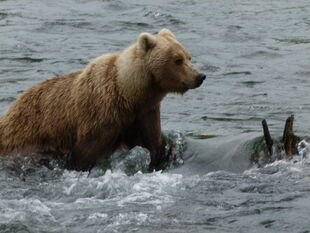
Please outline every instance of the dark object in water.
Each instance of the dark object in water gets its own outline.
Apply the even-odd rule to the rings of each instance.
[[[284,145],[284,149],[287,157],[290,158],[292,158],[293,154],[299,153],[298,152],[296,142],[296,138],[294,137],[293,128],[294,115],[291,115],[291,116],[287,118],[284,130],[283,135],[282,141]]]
[[[293,129],[294,115],[291,115],[291,116],[287,118],[286,123],[284,129],[282,138],[278,144],[277,142],[275,148],[274,146],[274,142],[270,135],[270,134],[267,123],[265,119],[262,122],[263,129],[265,142],[268,150],[268,155],[267,157],[271,160],[269,161],[273,161],[276,159],[282,159],[284,158],[291,159],[293,155],[298,153],[297,147],[298,137],[294,135]]]
[[[262,122],[262,123],[264,134],[265,141],[268,149],[269,155],[270,156],[272,155],[272,151],[273,141],[270,135],[269,129],[267,123],[268,122],[264,119]]]

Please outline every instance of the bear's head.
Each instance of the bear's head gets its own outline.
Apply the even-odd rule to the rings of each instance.
[[[145,66],[152,78],[154,83],[165,92],[185,93],[188,89],[193,89],[199,87],[205,79],[207,77],[198,71],[196,67],[191,62],[191,56],[187,50],[177,40],[174,34],[169,29],[162,29],[158,34],[154,35],[147,33],[140,34],[138,41],[139,52],[141,51]]]

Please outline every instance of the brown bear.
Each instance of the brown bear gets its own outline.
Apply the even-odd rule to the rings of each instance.
[[[160,116],[160,103],[167,93],[183,93],[190,89],[199,87],[207,76],[198,72],[191,62],[191,55],[176,39],[173,33],[167,29],[163,29],[156,35],[145,33],[140,34],[137,42],[120,53],[102,55],[91,61],[83,70],[47,80],[32,87],[23,93],[0,120],[0,155],[18,153],[23,155],[36,154],[45,154],[70,157],[70,168],[85,171],[91,169],[99,159],[106,158],[121,145],[131,148],[137,145],[143,146],[150,151],[151,159],[150,168],[157,169],[163,157],[162,146]]]

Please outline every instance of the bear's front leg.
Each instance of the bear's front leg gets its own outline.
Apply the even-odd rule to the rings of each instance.
[[[116,140],[118,135],[114,133],[109,133],[109,130],[104,130],[102,136],[94,133],[88,133],[87,136],[80,138],[75,145],[68,159],[68,168],[71,169],[81,171],[89,171],[96,165],[97,161],[103,158],[107,158],[115,149]]]
[[[165,143],[162,139],[161,134],[160,111],[160,102],[154,107],[147,111],[143,112],[138,116],[136,124],[136,129],[138,133],[136,140],[140,142],[143,147],[147,148],[150,152],[151,160],[150,167],[150,171],[157,170],[162,170],[162,163],[166,161],[165,154]]]

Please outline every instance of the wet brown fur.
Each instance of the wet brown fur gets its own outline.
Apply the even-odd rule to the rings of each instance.
[[[175,38],[169,30],[164,29],[156,36],[146,33],[140,35],[138,42],[119,54],[109,54],[98,57],[92,61],[81,71],[50,79],[38,84],[27,90],[23,93],[0,120],[0,154],[5,155],[16,152],[27,155],[31,153],[42,154],[46,153],[59,156],[71,156],[70,168],[78,170],[90,170],[99,158],[107,158],[121,143],[130,148],[136,145],[140,145],[149,149],[151,153],[151,167],[156,168],[162,158],[163,145],[161,141],[160,112],[160,102],[168,92],[175,92],[182,93],[189,89],[194,87],[194,78],[198,73],[190,62],[190,55]],[[175,67],[174,61],[177,57],[181,57],[185,60],[183,67]]]

